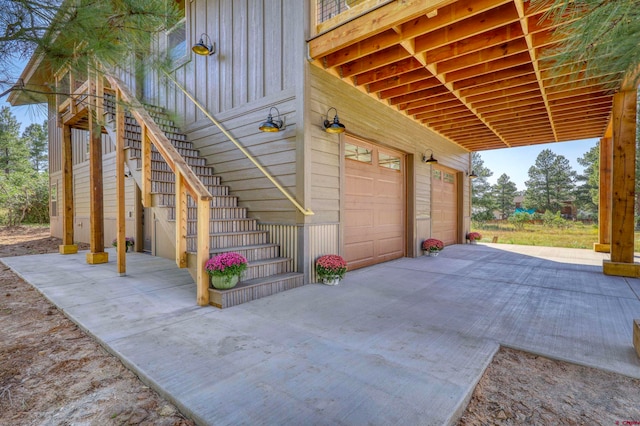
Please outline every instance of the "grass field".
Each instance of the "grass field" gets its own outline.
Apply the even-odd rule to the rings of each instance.
[[[482,237],[481,242],[492,242],[496,236],[498,243],[524,245],[577,248],[592,249],[594,243],[598,241],[598,230],[597,225],[586,225],[579,222],[571,224],[565,228],[553,228],[545,226],[541,224],[526,224],[524,230],[516,230],[513,225],[506,222],[502,223],[473,224],[472,230],[481,233]],[[640,249],[639,238],[640,234],[636,233],[635,238],[635,251],[639,253]]]

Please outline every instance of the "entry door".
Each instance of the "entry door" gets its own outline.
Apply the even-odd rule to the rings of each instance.
[[[345,146],[345,181],[344,226],[345,258],[350,270],[398,258],[405,256],[405,237],[406,233],[405,216],[406,197],[405,192],[405,155],[400,152],[369,143],[347,136]]]
[[[457,231],[458,233],[457,184],[456,173],[450,170],[434,165],[432,168],[432,175],[431,184],[432,196],[431,200],[432,206],[432,237],[442,240],[445,245],[457,244],[458,238]]]

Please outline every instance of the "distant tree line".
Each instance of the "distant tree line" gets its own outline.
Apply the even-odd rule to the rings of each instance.
[[[8,107],[3,107],[0,111],[0,223],[11,226],[15,226],[24,223],[47,223],[49,219],[49,185],[48,162],[48,126],[46,121],[42,124],[31,124],[20,134],[20,125]]]
[[[523,196],[522,208],[542,213],[549,212],[555,214],[560,212],[564,203],[571,202],[577,211],[577,219],[597,219],[599,172],[598,162],[599,156],[599,143],[578,159],[579,164],[585,168],[582,175],[573,170],[567,158],[548,149],[542,150],[528,171],[529,179],[525,182],[526,190],[519,192],[516,185],[507,174],[502,174],[493,186],[487,181],[494,173],[485,166],[480,153],[476,152],[472,153],[472,166],[479,178],[472,181],[472,219],[478,221],[490,220],[498,217],[506,220],[515,213],[516,207],[515,198],[519,195]]]

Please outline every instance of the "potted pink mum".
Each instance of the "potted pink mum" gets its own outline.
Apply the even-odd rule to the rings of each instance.
[[[324,283],[328,285],[337,285],[344,276],[347,270],[347,263],[340,255],[323,255],[317,259],[315,264],[317,276]]]
[[[467,238],[470,242],[471,244],[475,244],[477,240],[478,240],[482,239],[482,235],[478,232],[471,232],[467,234]]]
[[[209,259],[205,265],[205,269],[209,274],[211,278],[211,284],[213,288],[220,289],[226,289],[233,288],[237,283],[242,273],[247,267],[247,259],[239,253],[233,252],[227,252],[215,256]]]
[[[430,256],[437,256],[442,249],[443,251],[444,245],[442,241],[434,238],[430,238],[423,241],[422,245],[422,249]]]

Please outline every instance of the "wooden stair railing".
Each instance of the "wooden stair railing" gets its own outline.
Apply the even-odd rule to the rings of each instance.
[[[175,175],[175,214],[176,262],[179,267],[183,268],[187,267],[187,194],[191,194],[197,205],[197,239],[196,272],[197,300],[198,305],[204,306],[209,304],[209,278],[204,266],[209,258],[210,247],[209,238],[209,225],[210,203],[213,198],[210,193],[143,106],[120,79],[111,75],[104,75],[110,84],[112,89],[116,91],[116,97],[126,103],[132,116],[136,119],[141,129],[142,141],[142,170],[141,189],[143,206],[151,207],[151,143],[155,146]]]

